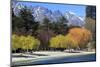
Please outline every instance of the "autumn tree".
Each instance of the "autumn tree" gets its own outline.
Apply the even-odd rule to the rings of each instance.
[[[32,36],[28,35],[29,36],[24,36],[20,35],[22,36],[13,35],[12,38],[12,49],[14,50],[18,50],[16,49],[20,48],[24,50],[28,50],[26,51],[31,50],[33,49],[38,50],[39,44],[40,46],[40,41]]]
[[[69,34],[76,40],[77,40],[78,43],[80,48],[85,48],[86,47],[88,42],[90,41],[92,36],[90,31],[84,28],[73,28],[69,30]]]
[[[25,50],[27,50],[27,53],[30,48],[30,50],[34,49],[38,49],[40,43],[38,39],[35,39],[34,37],[27,35],[29,36],[24,37],[26,36],[20,36],[20,45],[22,45],[22,47],[21,48]]]
[[[69,34],[65,36],[61,35],[57,35],[56,37],[52,37],[50,40],[50,47],[53,48],[57,48],[70,49],[68,50],[73,49],[79,48],[78,47],[78,42]]]
[[[53,48],[66,48],[67,46],[65,42],[65,37],[62,35],[57,35],[56,37],[52,37],[50,40],[50,47]]]
[[[67,34],[65,37],[65,43],[67,47],[66,48],[70,50],[71,49],[75,49],[79,48],[78,43],[73,37],[71,34]]]
[[[16,52],[17,49],[21,47],[20,43],[19,42],[19,36],[14,34],[12,36],[12,50]]]

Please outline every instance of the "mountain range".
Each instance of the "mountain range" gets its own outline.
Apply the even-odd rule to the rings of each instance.
[[[52,11],[47,8],[40,6],[30,6],[32,7],[28,7],[31,9],[32,13],[32,14],[35,18],[35,21],[43,22],[43,20],[45,17],[49,19],[51,22],[55,22],[59,21],[62,16],[65,17],[68,22],[68,25],[77,26],[82,26],[80,27],[84,26],[84,22],[85,23],[83,18],[81,17],[80,17],[73,12],[69,11],[66,10],[65,13],[62,13],[62,12],[58,10],[54,11]],[[14,8],[13,10],[16,16],[18,14],[22,8],[24,8],[24,5],[22,4],[17,4]]]

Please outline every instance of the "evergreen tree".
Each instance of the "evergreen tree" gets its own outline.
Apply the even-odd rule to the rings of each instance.
[[[12,23],[13,32],[17,34],[28,35],[34,35],[34,34],[38,27],[38,22],[36,22],[35,23],[34,18],[32,14],[31,10],[26,7],[22,9],[21,9],[18,15],[19,16],[12,16],[12,20],[13,18]]]

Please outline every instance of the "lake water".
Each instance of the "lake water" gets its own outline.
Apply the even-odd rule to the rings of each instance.
[[[66,57],[54,58],[48,58],[35,61],[34,60],[26,63],[17,63],[14,65],[37,65],[50,64],[55,64],[66,63],[70,63],[79,62],[83,62],[96,61],[96,54],[91,54],[87,55],[83,55],[70,57]]]

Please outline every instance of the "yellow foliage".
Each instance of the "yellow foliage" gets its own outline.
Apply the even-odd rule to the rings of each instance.
[[[24,49],[37,49],[39,47],[40,43],[41,42],[37,39],[31,36],[22,36],[12,35],[12,46],[13,50],[15,50],[19,48]]]
[[[72,49],[78,48],[82,48],[86,47],[87,43],[90,41],[92,36],[90,31],[86,29],[82,28],[74,28],[70,29],[68,34],[64,36],[62,35],[57,35],[56,37],[52,37],[50,40],[50,47],[57,48],[74,48]]]
[[[18,36],[14,34],[13,36],[12,34],[12,49],[15,50],[19,48],[20,48],[19,41],[19,36]]]
[[[68,49],[69,48],[74,48],[72,49],[77,48],[78,48],[78,42],[69,34],[65,36],[65,41]]]
[[[66,48],[65,42],[64,41],[65,39],[63,35],[58,35],[58,36],[51,38],[50,43],[50,47],[59,48]]]

